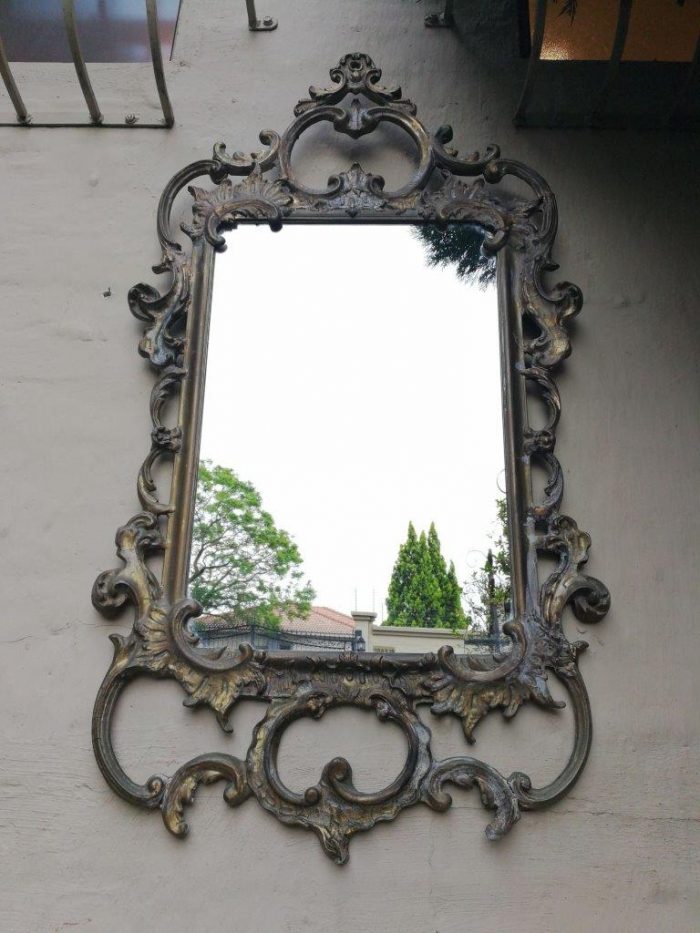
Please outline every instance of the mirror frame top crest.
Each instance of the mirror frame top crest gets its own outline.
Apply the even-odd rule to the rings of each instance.
[[[587,643],[567,640],[561,619],[568,604],[581,622],[596,623],[609,611],[610,595],[602,582],[583,573],[591,538],[561,511],[563,472],[553,450],[561,403],[552,372],[571,353],[567,325],[582,307],[581,291],[572,283],[546,284],[557,225],[556,199],[543,178],[521,163],[502,157],[495,145],[462,158],[450,145],[453,130],[443,125],[432,135],[416,116],[416,106],[397,89],[381,85],[381,72],[365,53],[350,53],[330,71],[331,87],[314,88],[294,108],[295,118],[283,134],[261,131],[262,149],[248,157],[217,143],[211,156],[183,168],[168,183],[159,201],[157,226],[163,261],[153,271],[170,276],[167,292],[140,283],[129,291],[129,309],[146,326],[138,348],[157,373],[150,400],[151,446],[137,478],[141,510],[116,532],[119,568],[101,573],[93,586],[93,605],[108,617],[132,605],[135,619],[129,636],[111,635],[115,655],[98,693],[93,718],[93,743],[99,767],[112,789],[131,804],[161,811],[166,827],[178,837],[187,834],[184,810],[200,783],[224,780],[224,800],[233,807],[252,797],[284,823],[313,829],[327,854],[340,865],[347,861],[350,837],[420,802],[440,812],[452,804],[444,785],[478,788],[483,804],[494,813],[485,830],[489,840],[504,836],[524,810],[541,809],[566,794],[582,772],[592,742],[591,709],[577,660]],[[513,615],[503,629],[511,651],[488,659],[455,655],[449,646],[427,655],[265,652],[248,647],[204,652],[187,624],[201,609],[185,592],[203,401],[207,338],[215,253],[226,248],[223,233],[241,223],[264,223],[275,229],[293,223],[470,223],[484,229],[483,251],[496,256],[501,338],[506,480],[511,555]],[[184,689],[186,707],[208,706],[226,732],[235,702],[246,699],[266,704],[245,759],[222,753],[205,753],[183,764],[173,776],[153,775],[143,785],[131,779],[119,763],[112,742],[112,718],[120,694],[135,676],[172,677]],[[487,763],[468,755],[433,759],[429,731],[416,708],[427,704],[433,714],[459,716],[467,743],[473,743],[475,726],[493,709],[511,719],[526,701],[551,709],[560,707],[547,686],[550,673],[562,682],[573,710],[574,736],[570,757],[558,777],[539,788],[521,771],[506,777]],[[355,788],[350,763],[339,757],[326,764],[317,783],[301,794],[285,786],[276,764],[282,734],[297,718],[321,715],[338,706],[354,706],[398,725],[407,740],[406,764],[393,783],[371,794]],[[408,183],[393,191],[357,163],[332,176],[321,191],[304,186],[290,164],[293,148],[305,130],[322,121],[347,138],[358,139],[389,123],[408,134],[419,161]],[[191,222],[180,225],[191,242],[188,248],[174,238],[171,220],[175,199],[187,187],[193,199]],[[154,466],[161,460],[173,461],[169,499],[161,500]],[[530,427],[527,394],[536,394],[546,406],[545,426]],[[556,568],[539,583],[538,555],[555,557]],[[532,466],[544,469],[548,480],[541,495],[533,493]],[[172,398],[178,401],[177,424],[165,424],[164,408]],[[530,191],[518,197],[499,183],[511,177]],[[151,565],[154,556],[162,556],[162,572],[157,576]],[[205,188],[189,184],[202,176],[211,182]]]

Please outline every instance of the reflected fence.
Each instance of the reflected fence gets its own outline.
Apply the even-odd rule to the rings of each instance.
[[[237,648],[246,643],[256,649],[274,651],[304,651],[312,648],[317,650],[333,652],[341,651],[365,651],[365,641],[360,631],[346,635],[299,631],[290,632],[254,623],[237,625],[235,624],[223,625],[215,623],[196,625],[192,628],[199,637],[199,644],[205,648]]]
[[[199,646],[206,649],[238,648],[243,645],[249,645],[258,650],[273,651],[307,651],[311,649],[324,652],[363,652],[367,650],[366,642],[360,629],[349,635],[311,631],[288,631],[254,623],[246,624],[195,623],[192,630],[199,637]],[[455,648],[456,653],[489,655],[508,653],[512,642],[499,631],[491,634],[482,632],[465,634],[460,646]],[[413,653],[423,653],[418,643]],[[388,653],[384,648],[380,653]]]

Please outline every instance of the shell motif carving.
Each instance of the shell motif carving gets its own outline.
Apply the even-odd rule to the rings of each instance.
[[[569,283],[546,285],[557,224],[556,199],[541,176],[520,163],[503,157],[495,145],[462,157],[451,147],[452,129],[443,125],[432,135],[417,118],[415,105],[397,89],[381,85],[381,72],[366,54],[350,53],[332,70],[329,89],[313,88],[294,108],[295,119],[283,134],[262,130],[260,151],[248,156],[216,144],[212,155],[179,171],[164,189],[157,213],[162,262],[154,271],[170,275],[170,285],[162,294],[150,285],[138,284],[129,293],[129,309],[146,326],[138,349],[158,373],[150,399],[151,445],[138,476],[137,490],[142,510],[117,531],[118,568],[100,574],[93,588],[93,604],[108,617],[132,605],[135,619],[129,636],[113,636],[114,658],[98,694],[93,719],[93,742],[98,763],[113,791],[137,806],[161,810],[166,828],[178,837],[188,832],[184,814],[200,784],[225,781],[224,799],[232,807],[252,798],[281,821],[313,830],[327,855],[340,864],[347,860],[350,837],[419,804],[446,811],[452,799],[445,787],[476,788],[485,807],[494,812],[485,835],[497,840],[517,822],[522,811],[542,808],[565,794],[581,774],[591,742],[590,705],[576,661],[586,642],[568,642],[561,620],[568,604],[582,622],[597,623],[608,611],[611,597],[602,582],[584,574],[591,538],[558,509],[563,497],[563,474],[554,451],[561,406],[552,371],[571,351],[566,325],[581,310],[581,291]],[[187,424],[168,428],[161,419],[164,403],[182,393],[188,374],[187,324],[191,315],[204,313],[199,284],[206,252],[225,249],[223,232],[242,222],[264,222],[276,230],[288,219],[347,222],[384,217],[411,223],[471,222],[485,229],[484,249],[493,254],[507,249],[509,285],[515,313],[534,325],[535,336],[524,338],[509,377],[516,388],[528,383],[542,398],[549,414],[546,426],[532,431],[525,420],[514,424],[517,450],[510,453],[516,473],[537,461],[550,475],[543,500],[508,500],[532,563],[538,553],[556,556],[558,566],[538,589],[529,579],[519,580],[524,608],[504,627],[512,650],[486,663],[456,656],[446,647],[435,655],[269,654],[245,647],[237,651],[202,652],[187,625],[200,608],[157,577],[149,561],[155,554],[173,558],[171,530],[184,520],[176,482],[171,498],[160,497],[152,467],[162,457],[180,463]],[[111,742],[111,718],[122,690],[139,674],[174,679],[183,687],[186,706],[208,706],[226,731],[233,706],[243,700],[256,700],[264,711],[244,761],[221,753],[203,754],[183,764],[173,776],[154,775],[142,785],[129,779],[118,761]],[[478,723],[494,709],[511,718],[526,701],[556,709],[547,681],[553,674],[566,687],[574,712],[576,734],[570,759],[560,775],[546,787],[534,788],[529,777],[519,772],[506,777],[486,763],[467,755],[434,761],[428,728],[416,713],[419,705],[427,705],[434,714],[459,716],[467,742],[473,744]],[[381,721],[397,724],[406,739],[407,753],[403,769],[391,784],[376,793],[361,793],[353,784],[351,763],[339,757],[325,765],[317,782],[300,794],[284,786],[276,764],[283,731],[299,717],[319,717],[347,705],[370,711]],[[366,135],[386,121],[403,130],[416,148],[417,166],[410,181],[395,192],[357,163],[331,177],[325,190],[312,190],[300,184],[291,167],[292,148],[307,128],[323,120],[350,139]],[[173,238],[171,215],[176,195],[187,187],[193,198],[192,221],[182,227],[192,245],[187,248]],[[519,200],[499,192],[498,184],[509,175],[525,183],[532,197]],[[190,184],[205,177],[211,184]]]

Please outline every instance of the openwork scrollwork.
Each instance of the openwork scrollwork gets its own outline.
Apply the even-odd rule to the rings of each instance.
[[[581,309],[581,292],[571,283],[546,284],[557,225],[556,200],[543,179],[521,163],[503,158],[495,145],[462,158],[450,145],[453,131],[445,125],[430,135],[399,88],[384,88],[380,71],[366,54],[352,53],[331,70],[331,88],[314,89],[295,107],[295,119],[283,134],[261,131],[262,150],[249,156],[215,145],[213,156],[183,168],[167,185],[158,208],[158,231],[163,257],[155,271],[170,274],[170,288],[163,293],[140,283],[128,293],[131,312],[146,325],[139,349],[158,372],[151,396],[152,442],[138,477],[140,512],[116,532],[120,568],[100,574],[93,588],[93,605],[109,616],[132,604],[136,616],[129,636],[112,636],[115,656],[97,697],[92,736],[98,763],[110,786],[128,802],[162,812],[166,827],[179,837],[188,831],[183,812],[201,782],[226,781],[224,799],[233,807],[252,797],[282,822],[312,829],[335,862],[346,862],[350,837],[419,803],[444,811],[452,803],[446,785],[478,789],[484,805],[495,813],[485,832],[490,840],[505,834],[525,810],[541,808],[566,794],[581,773],[591,744],[590,706],[577,661],[586,642],[569,643],[561,622],[567,605],[586,624],[602,620],[611,602],[605,585],[584,573],[591,538],[560,510],[564,478],[554,450],[561,403],[552,372],[571,352],[566,324]],[[265,653],[249,647],[208,653],[196,647],[187,623],[200,609],[184,592],[198,425],[196,395],[203,379],[199,359],[213,254],[225,248],[223,232],[243,222],[263,222],[275,229],[287,222],[332,222],[359,220],[478,224],[485,232],[484,250],[499,255],[499,268],[509,330],[505,354],[507,487],[513,574],[513,617],[504,629],[512,650],[485,663],[456,656],[446,647],[434,655],[316,654]],[[172,777],[155,775],[142,785],[130,780],[119,764],[111,742],[112,714],[122,690],[138,675],[173,678],[184,688],[186,706],[209,706],[225,730],[233,706],[244,698],[265,704],[266,713],[255,730],[245,761],[224,754],[203,754],[182,765]],[[508,777],[467,754],[440,761],[432,758],[429,729],[417,715],[418,705],[459,717],[469,743],[480,721],[494,708],[513,718],[525,701],[557,709],[547,683],[553,673],[565,687],[574,710],[575,741],[563,772],[546,787],[533,788],[529,776],[518,772]],[[382,791],[364,794],[353,785],[351,764],[339,757],[328,763],[316,783],[301,793],[287,789],[278,772],[277,755],[282,734],[294,720],[348,705],[367,710],[401,728],[408,749],[401,773]],[[410,181],[394,192],[356,163],[331,177],[326,188],[317,191],[301,185],[291,166],[291,152],[303,132],[318,122],[329,122],[337,133],[356,139],[389,122],[403,130],[417,151],[417,166]],[[176,195],[188,186],[194,200],[191,222],[181,226],[192,244],[187,249],[173,237],[171,215]],[[548,414],[546,425],[534,431],[527,422],[526,387],[543,398]],[[173,462],[171,497],[160,498],[153,467],[161,457]],[[165,403],[179,394],[182,419],[175,428],[166,427],[161,417]],[[538,553],[556,557],[559,565],[540,587],[535,571]],[[542,499],[531,493],[530,464],[543,466],[548,478]],[[496,187],[511,176],[526,184],[532,195],[524,200]],[[165,558],[160,579],[148,565],[155,553]],[[211,184],[190,185],[204,176]]]

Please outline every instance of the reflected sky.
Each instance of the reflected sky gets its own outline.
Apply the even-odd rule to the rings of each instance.
[[[487,551],[504,476],[496,287],[483,290],[458,279],[453,267],[429,267],[426,262],[426,248],[409,226],[287,226],[277,234],[264,227],[245,226],[227,235],[228,250],[216,258],[201,457],[230,468],[257,487],[277,524],[292,534],[304,558],[304,570],[317,592],[315,603],[347,613],[356,608],[376,611],[381,622],[391,571],[410,519],[419,531],[435,522],[447,562],[454,560],[460,582],[469,576],[475,551]]]

